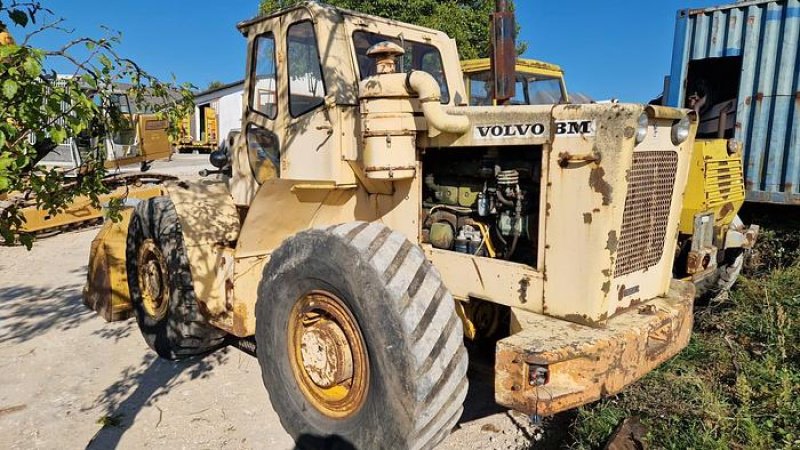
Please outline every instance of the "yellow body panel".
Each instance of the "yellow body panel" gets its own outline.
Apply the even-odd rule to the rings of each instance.
[[[715,229],[718,236],[727,229],[744,203],[745,193],[742,156],[739,151],[728,153],[728,139],[696,139],[691,163],[681,219],[680,233],[690,235],[694,233],[694,219],[697,214],[709,212],[713,212],[715,219]]]
[[[153,115],[139,115],[137,119],[138,133],[139,137],[140,153],[144,160],[149,161],[168,159],[172,153],[172,149],[167,131],[169,124],[166,119],[160,119]]]
[[[125,320],[132,314],[132,308],[127,280],[126,261],[126,247],[127,231],[133,209],[122,210],[122,219],[118,222],[109,221],[104,224],[91,244],[87,281],[83,294],[83,301],[90,308],[96,311],[107,321]]]
[[[83,196],[76,197],[64,211],[55,214],[39,209],[34,206],[24,208],[22,211],[25,222],[19,231],[31,233],[36,233],[91,221],[101,219],[103,215],[102,205],[107,203],[114,199],[126,198],[145,199],[160,195],[163,189],[157,185],[139,187],[119,187],[110,193],[99,196],[99,207],[94,206],[90,198]]]

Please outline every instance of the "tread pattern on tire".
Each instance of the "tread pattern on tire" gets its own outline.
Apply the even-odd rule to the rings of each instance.
[[[169,344],[168,354],[158,354],[171,359],[178,359],[207,353],[223,345],[227,333],[208,324],[207,320],[200,310],[195,293],[187,254],[185,250],[182,232],[176,209],[168,197],[155,197],[137,205],[129,226],[126,250],[126,258],[129,287],[132,303],[142,302],[138,293],[138,269],[136,265],[138,250],[144,240],[150,238],[154,240],[165,256],[171,291],[167,327],[167,333]],[[156,343],[150,341],[150,336],[144,336],[150,346],[155,349]],[[137,320],[141,323],[139,308],[134,307],[137,311]]]
[[[394,307],[402,322],[407,347],[412,353],[418,377],[413,386],[416,409],[411,414],[416,433],[411,445],[413,449],[431,448],[447,436],[461,416],[468,386],[466,378],[468,359],[463,342],[463,328],[455,311],[454,300],[442,282],[440,274],[426,258],[421,248],[409,242],[405,236],[378,223],[355,222],[328,228],[327,231],[339,236],[358,251],[377,273],[382,274],[384,282],[394,301]]]

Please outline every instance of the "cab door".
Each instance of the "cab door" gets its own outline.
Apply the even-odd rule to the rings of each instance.
[[[286,39],[282,49],[286,57],[281,63],[287,76],[280,82],[286,87],[286,106],[283,112],[286,126],[283,135],[284,148],[281,160],[281,178],[293,180],[331,181],[336,179],[336,171],[340,162],[340,155],[336,154],[336,140],[334,136],[337,117],[334,101],[328,95],[325,77],[322,69],[320,32],[306,9],[300,9],[285,15],[283,34]]]
[[[249,53],[243,110],[242,133],[236,145],[244,151],[234,151],[233,169],[238,173],[232,179],[232,191],[237,204],[248,205],[259,186],[269,180],[281,177],[281,157],[284,147],[281,135],[285,106],[278,101],[286,95],[281,81],[286,77],[278,61],[286,57],[279,52],[281,41],[281,17],[262,22],[249,31]]]

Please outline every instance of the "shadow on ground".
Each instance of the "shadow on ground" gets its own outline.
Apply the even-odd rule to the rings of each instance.
[[[94,316],[93,312],[88,309],[82,304],[81,295],[82,285],[72,285],[56,288],[46,289],[23,285],[18,285],[0,288],[0,334],[0,344],[19,343],[32,339],[52,329],[60,331],[67,331],[78,327],[86,320]]]
[[[148,352],[139,365],[131,365],[120,373],[118,381],[109,386],[98,396],[93,404],[83,410],[91,410],[102,408],[101,417],[98,422],[103,425],[88,443],[86,449],[112,449],[117,447],[123,435],[133,424],[140,411],[145,407],[152,406],[161,413],[161,409],[153,403],[161,397],[168,394],[171,390],[183,384],[194,380],[207,378],[214,367],[226,362],[229,356],[229,349],[225,348],[211,354],[182,361],[170,361],[159,358],[152,352]],[[161,416],[154,427],[158,428],[161,422]]]

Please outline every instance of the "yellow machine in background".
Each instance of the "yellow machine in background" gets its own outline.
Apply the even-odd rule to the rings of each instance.
[[[528,104],[550,104],[569,103],[570,101],[564,78],[563,70],[557,65],[532,59],[517,59],[516,66],[517,77],[516,96],[511,100],[511,104],[523,105]],[[469,94],[469,104],[473,106],[488,105],[494,105],[490,82],[492,76],[490,59],[485,58],[481,59],[467,60],[461,63],[466,87]]]
[[[206,106],[200,109],[200,130],[196,130],[200,140],[195,140],[192,131],[192,116],[190,115],[181,120],[180,127],[179,136],[176,147],[177,151],[182,153],[187,152],[210,152],[216,149],[218,144],[218,123],[215,109],[209,106]]]
[[[83,196],[76,197],[64,210],[54,214],[38,208],[35,199],[22,198],[20,194],[10,196],[11,200],[27,205],[22,211],[24,222],[20,232],[42,235],[68,228],[93,225],[103,218],[102,205],[116,198],[148,198],[159,194],[159,190],[153,188],[164,180],[175,178],[168,176],[133,172],[119,173],[121,169],[138,164],[144,172],[153,161],[171,158],[172,150],[168,135],[168,121],[148,113],[133,114],[126,94],[120,93],[112,96],[114,103],[132,126],[94,138],[85,137],[71,138],[60,144],[40,162],[41,166],[73,170],[82,166],[89,157],[98,157],[94,152],[104,152],[105,168],[112,172],[105,182],[108,192],[99,196],[99,205],[94,205],[90,198]]]

